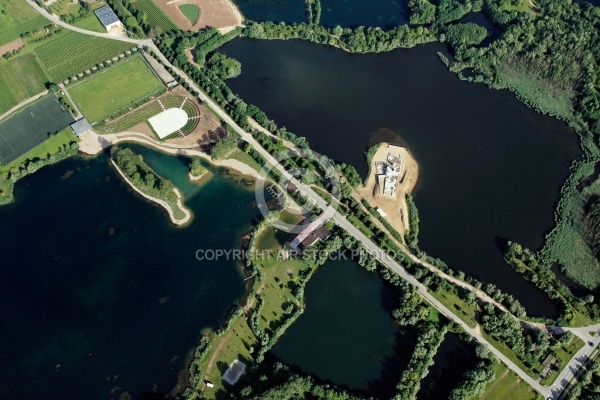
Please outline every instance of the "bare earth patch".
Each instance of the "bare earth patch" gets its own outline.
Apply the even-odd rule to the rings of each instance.
[[[241,25],[243,18],[237,7],[227,0],[155,0],[157,4],[176,24],[180,29],[194,31],[208,26],[216,28],[229,28]],[[200,11],[200,16],[194,25],[188,19],[181,11],[178,6],[188,4],[196,5]]]
[[[385,218],[399,233],[403,234],[408,227],[408,211],[405,199],[406,193],[411,193],[417,183],[418,175],[418,164],[406,148],[400,148],[393,146],[394,150],[391,152],[395,154],[398,150],[402,157],[402,164],[400,173],[401,181],[398,186],[396,197],[382,195],[374,197],[375,177],[375,162],[381,161],[385,160],[390,149],[390,145],[383,142],[373,157],[370,167],[370,174],[367,179],[365,186],[356,189],[360,196],[366,200],[373,207],[382,209],[387,215]]]
[[[0,56],[11,52],[17,49],[18,49],[24,45],[24,43],[21,39],[17,39],[5,44],[0,46]]]

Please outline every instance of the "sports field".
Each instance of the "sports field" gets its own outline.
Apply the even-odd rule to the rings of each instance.
[[[164,85],[154,74],[140,56],[136,55],[129,60],[123,61],[113,67],[72,86],[67,87],[69,92],[83,113],[90,122],[99,121],[134,102],[162,89]]]
[[[54,95],[50,95],[24,109],[16,115],[0,123],[0,162],[5,165],[16,159],[45,141],[49,138],[49,135],[64,130],[74,121],[71,115],[58,100]]]

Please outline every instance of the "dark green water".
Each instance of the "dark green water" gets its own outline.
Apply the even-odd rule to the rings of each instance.
[[[269,21],[291,23],[307,22],[307,11],[304,0],[233,0],[245,18],[256,21]]]
[[[109,166],[105,155],[90,161],[72,159],[45,169],[19,183],[16,188],[16,204],[0,208],[0,247],[3,256],[0,271],[0,371],[0,399],[116,399],[124,390],[135,396],[154,389],[160,394],[169,393],[187,354],[196,345],[201,328],[217,324],[227,310],[243,294],[243,278],[234,262],[199,262],[194,257],[198,248],[232,248],[258,212],[247,206],[254,198],[254,193],[218,175],[199,190],[183,184],[187,203],[196,216],[194,221],[186,230],[172,227],[163,211],[134,195]],[[160,173],[181,183],[187,171],[186,167],[179,159],[144,150],[147,161]],[[66,171],[74,171],[73,175],[63,180]]]
[[[408,1],[404,0],[321,0],[322,10],[321,25],[330,26],[354,27],[361,26],[367,26],[387,28],[407,23],[409,18],[408,9]]]
[[[397,300],[392,290],[384,285],[377,275],[366,271],[353,261],[330,260],[316,272],[307,285],[305,293],[306,310],[288,330],[273,349],[274,354],[283,361],[311,374],[315,374],[320,379],[363,391],[368,391],[368,395],[388,396],[392,394],[398,378],[411,355],[415,338],[398,327],[389,314],[396,306]]]
[[[257,105],[279,124],[308,139],[314,150],[355,166],[364,174],[367,169],[364,153],[369,145],[382,140],[406,143],[420,164],[420,180],[415,196],[421,219],[420,246],[430,254],[441,258],[454,267],[493,283],[518,298],[531,314],[552,316],[557,310],[546,297],[505,264],[500,246],[508,238],[535,249],[542,244],[543,236],[553,225],[553,215],[560,188],[567,176],[571,161],[580,157],[577,137],[564,123],[537,113],[519,102],[510,92],[489,90],[483,85],[460,81],[438,60],[436,52],[446,50],[443,46],[435,44],[381,54],[353,55],[334,48],[298,41],[255,41],[240,38],[228,43],[221,51],[243,62],[243,73],[239,78],[229,81],[229,85],[247,101]]]
[[[422,380],[420,390],[417,397],[420,400],[424,400],[447,399],[450,391],[459,385],[463,378],[464,373],[474,368],[477,360],[472,351],[467,345],[460,341],[459,337],[451,333],[447,333],[434,358],[434,364],[430,367],[428,375]]]

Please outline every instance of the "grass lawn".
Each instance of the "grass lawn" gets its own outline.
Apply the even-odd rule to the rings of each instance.
[[[281,261],[264,270],[266,277],[260,295],[263,300],[263,306],[260,313],[258,322],[261,330],[270,329],[270,324],[281,319],[285,315],[281,305],[287,302],[291,302],[297,304],[297,301],[291,292],[290,286],[298,281],[298,272],[308,267],[301,262],[296,260]]]
[[[500,351],[526,373],[532,378],[537,379],[539,374],[535,373],[532,369],[527,367],[517,356],[515,352],[505,344],[497,340],[487,333],[482,329],[481,331],[484,338],[493,346]]]
[[[46,158],[47,154],[55,154],[66,145],[68,146],[70,142],[77,142],[78,140],[70,127],[53,136],[17,159],[6,165],[0,166],[0,174],[3,174],[9,171],[13,168],[20,165],[25,161],[40,158]]]
[[[236,358],[250,366],[254,359],[253,355],[250,350],[251,347],[258,351],[257,339],[250,328],[246,315],[242,314],[232,325],[230,329],[221,336],[212,333],[210,337],[211,343],[211,349],[204,358],[199,369],[206,372],[209,362],[213,361],[212,368],[204,378],[216,386],[212,389],[205,388],[203,392],[208,399],[215,399],[219,391],[225,387],[221,378],[230,363]],[[293,260],[280,260],[263,269],[265,276],[263,283],[257,290],[256,295],[262,297],[263,305],[259,316],[258,323],[261,330],[267,330],[272,322],[281,319],[284,315],[282,304],[289,301],[298,303],[292,294],[289,283],[299,281],[298,272],[308,266],[299,261]],[[258,304],[254,302],[254,307]]]
[[[478,324],[477,319],[477,315],[479,311],[479,307],[476,305],[472,305],[468,304],[457,296],[456,294],[446,291],[442,289],[437,292],[429,290],[430,295],[431,294],[439,301],[462,320],[471,328],[475,328]]]
[[[128,60],[122,61],[116,66],[95,75],[67,89],[78,104],[83,113],[91,123],[102,119],[133,102],[146,96],[164,87],[140,56],[137,55]]]
[[[374,236],[373,232],[369,229],[354,215],[349,215],[347,219],[355,226],[364,234],[368,237],[371,238]]]
[[[231,152],[227,158],[228,159],[238,160],[239,161],[249,166],[258,172],[261,170],[262,166],[258,163],[249,155],[240,149],[235,149],[235,150]]]
[[[517,375],[510,371],[502,364],[498,363],[495,370],[496,376],[496,380],[489,385],[480,400],[504,400],[508,399],[521,400],[543,400],[543,397],[536,392],[526,383],[522,381]]]
[[[180,11],[183,13],[193,26],[197,21],[198,19],[200,14],[200,10],[196,5],[190,4],[185,4],[179,6]]]
[[[73,23],[73,25],[79,28],[88,30],[100,33],[106,33],[106,29],[102,25],[94,13],[90,13],[89,15],[84,18],[78,20]]]
[[[212,389],[205,389],[205,393],[209,399],[213,399],[216,392],[223,388],[224,383],[221,378],[230,363],[237,359],[247,364],[253,360],[253,358],[249,351],[250,346],[255,346],[257,340],[247,323],[245,316],[243,315],[238,318],[229,331],[220,337],[213,334],[211,349],[205,358],[202,368],[204,370],[205,365],[214,357],[213,367],[205,378],[216,386]]]

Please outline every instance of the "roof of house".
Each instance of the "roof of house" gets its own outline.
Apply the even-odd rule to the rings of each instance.
[[[94,12],[104,27],[107,27],[115,23],[120,21],[112,9],[108,6],[104,6],[100,8],[94,11]]]
[[[324,241],[331,235],[329,230],[323,226],[313,231],[301,242],[301,246],[305,248],[311,246],[319,240]]]
[[[543,363],[544,366],[547,366],[555,360],[554,356],[551,354],[547,356]]]
[[[78,137],[87,132],[93,129],[87,120],[87,119],[83,118],[71,124],[71,127],[75,133]]]
[[[232,363],[223,375],[222,379],[231,385],[235,385],[240,378],[246,371],[246,365],[242,362],[236,359]]]
[[[303,228],[303,229],[291,243],[291,248],[297,249],[299,245],[303,243],[312,233],[316,231],[324,225],[331,217],[331,212],[326,212],[329,210],[326,210],[314,221]]]

